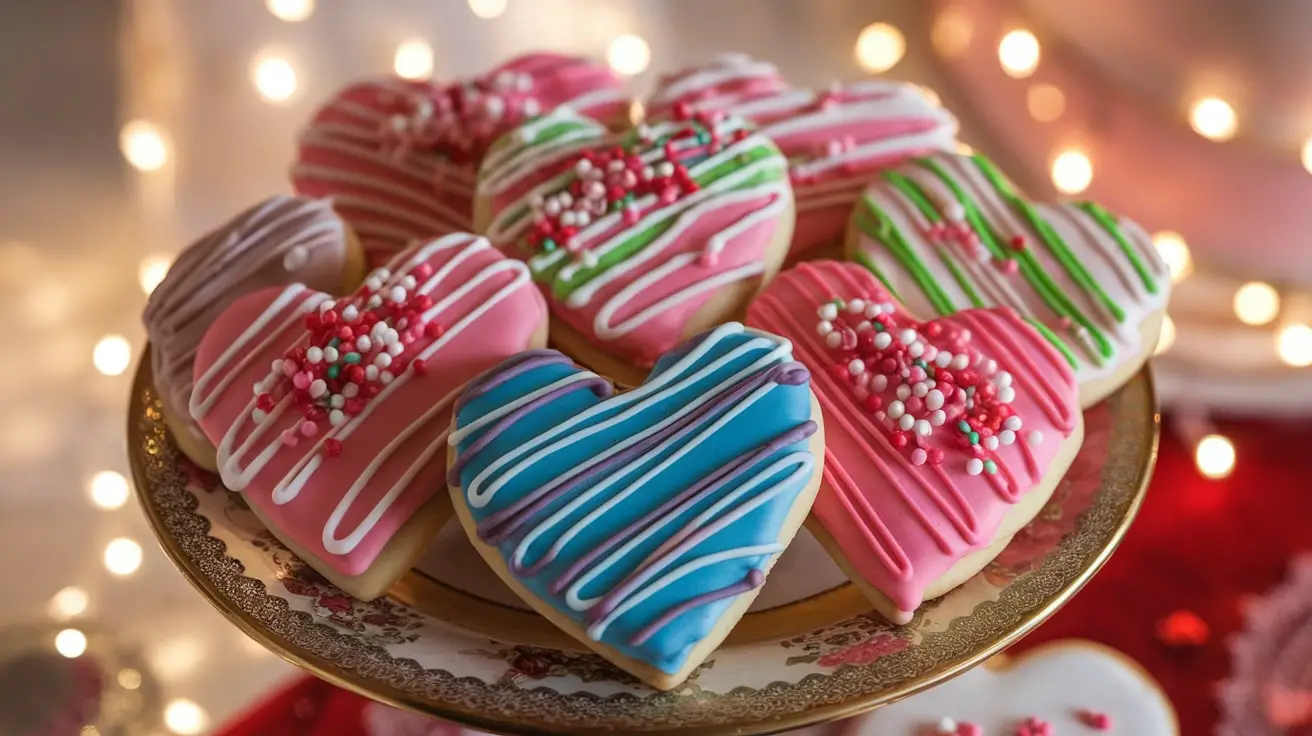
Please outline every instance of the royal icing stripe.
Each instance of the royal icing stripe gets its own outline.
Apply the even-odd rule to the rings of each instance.
[[[912,320],[867,271],[856,264],[805,263],[781,275],[749,308],[750,325],[792,339],[798,360],[809,367],[826,423],[825,483],[812,510],[860,576],[891,599],[907,619],[921,603],[926,588],[965,555],[989,545],[1005,513],[1042,479],[1064,438],[1074,433],[1079,421],[1074,375],[1058,354],[1009,310],[969,310],[952,317],[921,324]]]
[[[608,137],[602,128],[560,111],[523,127],[493,150],[482,173],[482,186],[494,205],[488,237],[512,252],[525,252],[536,279],[549,286],[557,316],[609,351],[647,366],[682,339],[687,321],[717,288],[763,275],[765,249],[793,201],[785,176],[786,162],[768,140],[747,130],[742,120],[709,118],[644,126],[628,134]]]
[[[780,545],[784,522],[816,468],[806,441],[818,429],[811,417],[807,370],[792,360],[789,342],[728,323],[698,338],[659,361],[647,382],[630,392],[611,396],[609,384],[548,351],[513,359],[469,385],[458,406],[456,429],[450,437],[459,458],[449,473],[474,521],[479,538],[498,549],[511,573],[535,595],[577,623],[593,639],[668,673],[678,672],[697,643],[709,634],[734,597],[759,587]]]
[[[1139,354],[1140,322],[1164,307],[1169,289],[1169,273],[1142,228],[1089,203],[1064,205],[1032,204],[1023,200],[986,158],[940,155],[902,164],[869,188],[853,216],[858,235],[855,256],[889,286],[913,312],[948,314],[969,306],[1005,305],[1011,307],[1053,341],[1075,367],[1081,382],[1108,375],[1121,361]]]
[[[916,85],[882,80],[871,80],[817,90],[795,89],[783,82],[773,67],[736,54],[716,60],[702,71],[688,71],[664,81],[654,96],[648,117],[658,119],[680,113],[719,110],[757,123],[761,134],[774,141],[791,163],[790,176],[797,197],[798,225],[793,244],[794,253],[838,240],[851,207],[879,169],[911,157],[954,149],[957,123],[950,113],[930,101]]]
[[[476,372],[526,347],[545,314],[524,264],[500,256],[483,238],[457,233],[408,250],[368,278],[358,293],[337,301],[296,284],[238,306],[242,311],[211,331],[208,358],[198,360],[191,412],[218,447],[219,472],[227,488],[241,492],[283,532],[348,575],[364,570],[395,531],[440,487],[451,409],[464,382]]]

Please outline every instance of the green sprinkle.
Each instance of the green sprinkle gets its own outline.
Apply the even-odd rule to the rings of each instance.
[[[357,352],[350,352],[345,355],[344,361],[349,364],[359,363],[363,357]]]
[[[877,321],[873,321],[872,323],[876,332],[884,332],[885,328],[882,323]]]
[[[979,443],[979,436],[978,432],[972,431],[968,435],[968,439],[971,444],[975,445]]]
[[[610,208],[611,212],[620,210],[624,206],[624,202],[620,200],[616,200],[610,204]]]
[[[965,420],[961,420],[957,425],[959,430],[963,433],[967,433],[971,431],[969,423]]]
[[[329,341],[328,347],[337,347],[340,343],[339,338],[334,337]]]
[[[551,252],[555,251],[557,247],[557,243],[551,238],[547,238],[542,241],[542,246],[543,250],[547,252]]]
[[[992,459],[984,461],[984,468],[985,472],[989,474],[993,474],[997,472],[997,465]]]
[[[334,364],[327,369],[327,375],[330,379],[334,379],[338,378],[342,367],[338,364]]]

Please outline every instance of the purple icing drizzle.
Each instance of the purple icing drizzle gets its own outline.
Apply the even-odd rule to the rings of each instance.
[[[639,646],[663,627],[685,612],[714,601],[735,596],[761,586],[765,577],[760,569],[751,569],[746,578],[739,582],[715,591],[708,592],[690,599],[669,610],[630,637],[629,644],[633,646]]]
[[[454,411],[459,411],[470,401],[483,395],[517,376],[534,369],[548,365],[572,362],[568,357],[557,351],[548,349],[532,349],[514,355],[470,380],[454,404]]]

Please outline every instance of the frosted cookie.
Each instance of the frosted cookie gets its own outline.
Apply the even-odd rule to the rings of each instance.
[[[545,344],[546,309],[523,264],[503,257],[476,235],[455,234],[403,251],[385,268],[377,270],[350,296],[338,299],[298,284],[262,290],[237,300],[206,333],[198,349],[190,413],[217,448],[218,469],[226,488],[242,493],[249,506],[287,547],[347,593],[366,601],[377,597],[407,570],[451,512],[444,481],[446,437],[456,396],[466,381],[509,356]]]
[[[823,436],[806,369],[793,360],[787,341],[729,323],[685,343],[659,361],[646,382],[629,392],[613,394],[610,381],[577,367],[555,350],[517,355],[471,383],[457,404],[452,431],[449,481],[456,513],[474,545],[503,580],[541,614],[602,656],[660,690],[676,688],[714,650],[757,595],[768,572],[806,517],[818,485]]]
[[[637,384],[661,355],[692,335],[740,315],[749,298],[776,273],[784,257],[793,227],[793,205],[786,161],[775,146],[740,119],[707,114],[610,135],[600,124],[563,110],[528,123],[495,143],[480,174],[478,221],[495,245],[526,260],[552,307],[552,339],[574,358],[627,385]]]
[[[867,270],[856,264],[817,260],[786,271],[750,306],[747,324],[792,340],[797,359],[810,368],[827,429],[824,481],[808,527],[884,616],[897,624],[908,624],[923,601],[947,593],[981,570],[1041,510],[1076,455],[1084,435],[1075,379],[1064,359],[1044,338],[1007,309],[973,309],[927,322],[912,319]]]
[[[215,470],[215,450],[188,413],[196,351],[204,333],[238,297],[264,288],[298,282],[327,293],[344,293],[355,288],[364,277],[364,257],[355,238],[326,202],[278,195],[248,209],[187,247],[149,297],[142,319],[150,342],[153,379],[160,396],[164,417],[178,448],[199,466]]]
[[[1156,347],[1170,287],[1169,271],[1141,227],[1092,203],[1036,204],[1024,198],[985,157],[945,154],[908,162],[883,174],[865,193],[855,211],[848,232],[848,255],[869,267],[914,314],[925,317],[975,306],[1007,305],[1046,336],[1076,371],[1083,407],[1091,406],[1117,389],[1140,369]]]
[[[686,70],[661,81],[647,110],[649,119],[660,119],[681,113],[719,110],[751,121],[780,148],[790,163],[790,175],[796,196],[797,220],[790,255],[797,258],[832,245],[836,256],[854,203],[880,170],[914,156],[955,149],[957,121],[914,84],[878,79],[831,86],[820,90],[797,89],[784,82],[772,65],[735,54],[718,58],[702,68]]]
[[[1179,736],[1178,722],[1173,707],[1158,683],[1137,663],[1120,652],[1095,643],[1073,640],[1045,645],[1013,659],[1000,656],[945,683],[849,721],[841,733],[845,736],[1058,736],[1101,733],[1140,736]]]
[[[345,219],[355,227],[370,254],[383,260],[415,240],[470,229],[476,171],[489,145],[504,132],[561,104],[612,125],[627,125],[629,105],[619,80],[604,64],[581,58],[536,52],[518,57],[479,77],[446,85],[390,78],[355,83],[340,92],[315,115],[300,138],[299,157],[290,174],[297,192],[332,198]]]

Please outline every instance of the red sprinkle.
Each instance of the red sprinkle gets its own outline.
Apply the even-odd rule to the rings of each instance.
[[[1103,732],[1109,731],[1112,726],[1111,716],[1103,712],[1087,710],[1083,710],[1078,713],[1079,720],[1086,726],[1095,730]]]
[[[336,457],[341,455],[343,447],[341,440],[330,438],[325,441],[325,450],[329,457]]]
[[[1159,640],[1168,646],[1175,647],[1193,647],[1200,646],[1206,643],[1210,637],[1210,628],[1204,620],[1192,611],[1182,609],[1175,611],[1158,621],[1156,628],[1156,634]]]

